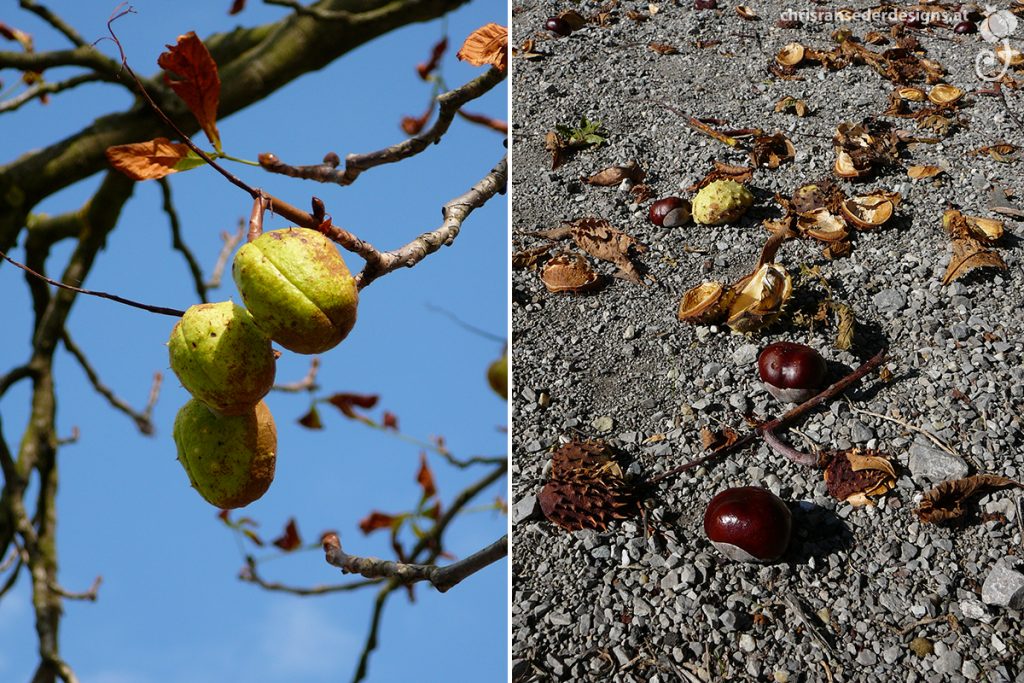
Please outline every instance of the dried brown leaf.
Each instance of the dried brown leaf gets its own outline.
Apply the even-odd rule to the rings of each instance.
[[[624,165],[614,165],[605,168],[586,179],[585,182],[592,185],[601,186],[613,186],[618,185],[624,180],[628,179],[635,183],[641,183],[647,175],[634,159],[631,161]]]
[[[512,269],[517,270],[528,269],[533,270],[540,264],[549,253],[554,245],[550,244],[546,244],[540,246],[516,252],[512,254]]]
[[[555,131],[550,131],[546,133],[545,142],[545,149],[552,154],[552,170],[559,168],[570,156],[572,149],[566,140]]]
[[[829,306],[835,314],[837,319],[837,325],[836,338],[834,344],[835,348],[842,350],[849,350],[852,346],[856,322],[852,308],[845,304],[833,301],[829,301]]]
[[[954,238],[952,243],[953,253],[943,278],[942,284],[946,285],[962,277],[972,270],[979,268],[994,268],[1007,271],[1007,265],[999,254],[990,250],[974,238]]]
[[[910,178],[916,180],[930,178],[938,175],[944,172],[945,170],[937,166],[929,165],[916,165],[907,168],[907,173]]]
[[[942,524],[955,522],[964,518],[968,511],[967,506],[972,499],[1009,487],[1024,487],[1020,482],[997,475],[982,474],[961,479],[945,481],[925,493],[920,504],[915,510],[915,514],[922,523]]]
[[[577,245],[583,250],[596,258],[613,263],[619,267],[630,281],[638,284],[642,284],[642,277],[631,258],[646,251],[646,246],[631,236],[614,228],[605,219],[587,218],[572,222],[572,236]]]
[[[655,42],[650,42],[647,47],[654,52],[661,55],[670,55],[679,54],[679,50],[674,46],[667,44]]]
[[[174,143],[165,138],[157,138],[145,142],[133,143],[109,147],[105,154],[110,164],[116,169],[133,180],[157,179],[184,169],[178,166],[189,156],[189,148],[181,143]]]
[[[158,65],[168,73],[164,74],[164,81],[185,102],[216,149],[221,150],[219,134],[216,124],[221,84],[216,63],[203,43],[193,31],[178,37],[176,45],[167,45],[168,50],[160,55],[157,61]]]
[[[493,23],[489,23],[477,29],[467,37],[464,43],[457,53],[457,58],[474,66],[481,66],[489,64],[503,71],[507,69],[508,57],[508,33],[506,27]]]

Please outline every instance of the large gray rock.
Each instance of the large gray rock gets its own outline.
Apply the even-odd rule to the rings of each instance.
[[[996,562],[984,582],[982,588],[982,600],[987,604],[1014,609],[1024,608],[1024,574],[1021,570],[1024,566],[1024,562],[1012,556],[1005,556]]]
[[[540,510],[537,497],[531,494],[524,497],[515,503],[512,508],[511,520],[513,525],[532,518],[539,514]]]
[[[913,480],[920,482],[924,480],[933,483],[965,477],[969,470],[968,464],[962,459],[945,452],[922,440],[916,440],[910,449],[909,466]]]

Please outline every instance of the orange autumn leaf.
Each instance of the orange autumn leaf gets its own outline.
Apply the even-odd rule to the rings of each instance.
[[[507,69],[508,57],[508,50],[507,31],[506,27],[493,23],[489,23],[470,34],[457,54],[458,59],[465,61],[474,66],[480,66],[490,64],[503,71]]]
[[[216,64],[206,47],[193,31],[178,37],[177,43],[159,56],[157,62],[160,67],[169,73],[164,75],[164,80],[186,104],[195,117],[215,148],[220,152],[221,146],[216,123],[220,89],[221,85]],[[171,74],[178,77],[172,79]]]
[[[431,498],[436,494],[436,488],[431,470],[429,467],[425,453],[421,453],[421,458],[420,467],[417,473],[416,480],[423,490],[423,496],[424,500]]]
[[[180,162],[188,157],[189,149],[185,144],[171,142],[166,138],[157,138],[149,141],[109,147],[106,151],[107,160],[114,168],[134,180],[158,179],[192,166],[179,167]]]

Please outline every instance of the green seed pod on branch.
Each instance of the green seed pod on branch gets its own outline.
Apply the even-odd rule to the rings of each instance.
[[[237,415],[247,412],[268,393],[273,384],[275,375],[275,359],[269,338],[257,327],[251,315],[243,308],[229,301],[210,304],[201,304],[190,307],[173,329],[168,342],[171,368],[188,391],[215,411],[225,415]]]
[[[290,228],[265,233],[239,250],[233,262],[233,276],[243,299],[259,327],[277,343],[296,353],[321,353],[337,345],[349,332],[355,323],[358,299],[355,282],[339,252],[331,241],[317,231],[301,228]]]
[[[178,458],[185,470],[193,487],[211,504],[223,509],[242,507],[258,499],[267,491],[274,477],[277,445],[276,428],[271,414],[263,400],[243,415],[231,416],[218,416],[197,399],[192,399],[182,407],[175,420],[173,432]]]
[[[490,364],[487,373],[487,379],[492,389],[499,395],[506,400],[508,399],[508,358],[507,353],[502,355],[499,359]]]

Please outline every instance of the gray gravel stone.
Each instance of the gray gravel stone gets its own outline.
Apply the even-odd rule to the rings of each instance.
[[[1018,610],[1024,607],[1024,574],[1021,570],[1024,563],[1020,560],[1012,556],[1005,556],[996,562],[985,579],[982,588],[981,598],[986,604]]]
[[[511,514],[511,522],[515,525],[540,514],[540,509],[538,500],[536,495],[529,494],[524,496],[513,504]]]
[[[914,480],[935,483],[947,480],[965,477],[969,471],[969,466],[964,460],[932,446],[917,440],[911,447],[908,465]]]
[[[898,290],[890,288],[879,291],[873,298],[873,302],[878,311],[884,313],[894,313],[903,309],[906,304],[906,296]]]

